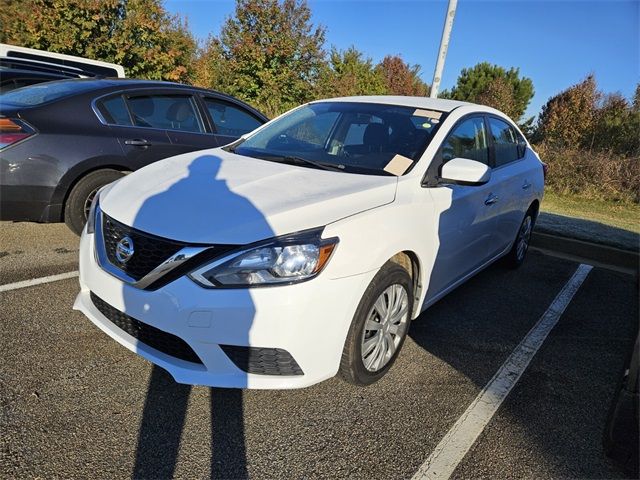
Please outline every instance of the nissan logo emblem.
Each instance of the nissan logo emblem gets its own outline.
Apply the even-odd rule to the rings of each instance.
[[[125,236],[119,240],[116,246],[115,255],[117,259],[121,264],[125,264],[134,254],[134,245],[133,241],[129,236]]]

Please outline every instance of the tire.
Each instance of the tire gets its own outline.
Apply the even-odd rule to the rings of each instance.
[[[526,214],[520,226],[512,247],[508,254],[505,257],[505,262],[508,267],[515,269],[520,267],[524,261],[529,247],[532,232],[535,221],[535,219],[530,209]]]
[[[394,363],[404,343],[410,326],[413,301],[412,281],[407,271],[396,263],[387,262],[376,275],[366,290],[357,308],[345,342],[339,372],[342,379],[355,385],[362,386],[370,385],[384,376]],[[390,320],[385,323],[378,311],[381,305],[375,305],[379,299],[383,302],[382,306],[386,306],[396,298],[396,315],[392,315]],[[372,325],[367,321],[383,325],[373,330],[366,329],[365,325]],[[366,356],[362,355],[364,343],[370,351]],[[383,348],[388,345],[393,342],[393,352]],[[376,351],[380,363],[376,362]]]
[[[95,193],[102,187],[122,177],[123,173],[119,171],[111,169],[104,169],[92,172],[81,178],[73,187],[65,203],[64,210],[64,220],[66,224],[76,235],[80,235],[86,222],[87,212]]]

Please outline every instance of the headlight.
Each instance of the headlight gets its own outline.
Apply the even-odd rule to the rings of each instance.
[[[91,234],[95,233],[95,217],[96,209],[98,205],[99,201],[99,197],[102,191],[106,187],[101,187],[96,193],[92,201],[86,224],[87,234]]]
[[[300,282],[314,277],[320,273],[326,265],[338,242],[337,238],[321,239],[321,230],[313,230],[290,236],[278,238],[264,242],[215,260],[189,274],[190,278],[204,287],[211,288],[255,287]]]

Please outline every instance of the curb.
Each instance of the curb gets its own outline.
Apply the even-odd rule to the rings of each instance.
[[[575,257],[593,261],[605,265],[609,265],[631,271],[637,272],[640,264],[640,252],[625,250],[614,247],[604,245],[546,233],[533,232],[531,242],[531,246],[539,249],[570,255]]]

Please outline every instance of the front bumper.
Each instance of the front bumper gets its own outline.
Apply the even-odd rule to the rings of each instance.
[[[357,305],[376,271],[339,279],[330,279],[322,274],[313,280],[295,285],[248,289],[204,289],[184,276],[155,291],[142,290],[125,283],[106,272],[95,262],[94,235],[83,234],[80,247],[80,291],[74,305],[102,330],[127,348],[166,370],[180,383],[221,387],[269,389],[306,387],[331,377],[337,373],[346,336]],[[92,292],[110,306],[141,322],[180,338],[195,352],[202,363],[195,363],[179,359],[147,345],[117,326],[102,313],[90,296]],[[302,375],[248,373],[239,368],[224,350],[225,346],[253,347],[284,350],[291,355],[302,371]]]

